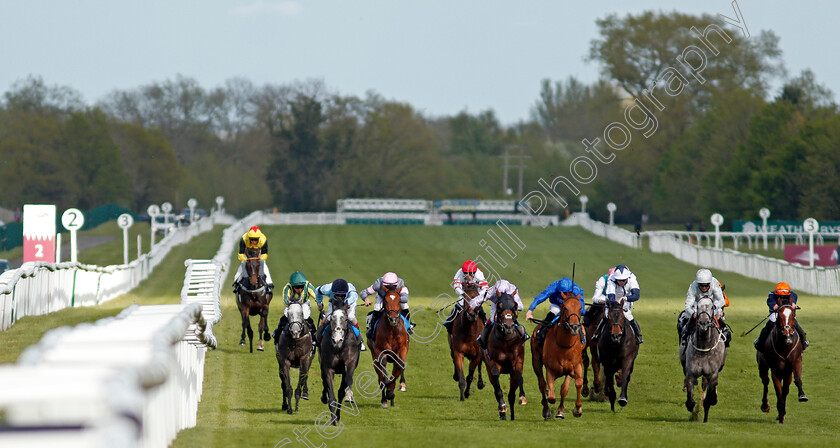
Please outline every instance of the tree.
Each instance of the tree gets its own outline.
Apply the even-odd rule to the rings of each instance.
[[[172,200],[181,181],[183,173],[182,169],[178,162],[173,149],[161,131],[146,129],[139,125],[128,123],[115,123],[111,126],[112,136],[120,151],[123,164],[124,173],[130,185],[130,200],[133,210],[144,210],[149,205]]]

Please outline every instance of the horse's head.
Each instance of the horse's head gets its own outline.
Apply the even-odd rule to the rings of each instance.
[[[343,307],[338,308],[334,307],[333,312],[331,316],[330,323],[331,338],[332,346],[339,350],[343,347],[347,330],[349,325],[349,322],[346,311]]]
[[[388,290],[383,299],[383,312],[387,315],[389,323],[393,328],[402,324],[400,315],[401,299],[399,292],[392,290]]]
[[[617,302],[610,303],[607,314],[607,317],[610,328],[610,335],[612,342],[617,344],[620,343],[624,333],[625,321],[625,317],[623,309],[623,305]]]
[[[464,306],[465,311],[464,316],[468,322],[475,322],[477,318],[477,314],[476,310],[471,307],[469,303],[471,299],[477,297],[479,293],[477,288],[468,288],[464,290],[465,295]]]
[[[572,293],[564,294],[564,304],[561,313],[560,321],[572,334],[576,335],[580,333],[582,319],[581,318],[581,306],[579,298]]]
[[[797,342],[798,334],[795,329],[796,322],[795,318],[796,310],[796,305],[790,304],[784,304],[778,308],[777,312],[778,314],[776,322],[784,338],[785,345],[790,346]]]
[[[245,251],[246,261],[245,263],[247,276],[248,276],[251,287],[256,288],[259,283],[260,263],[260,250],[255,248],[250,248],[246,247]]]
[[[696,304],[696,331],[698,335],[704,335],[708,336],[710,331],[717,326],[717,324],[714,318],[715,311],[713,302],[711,298],[707,296],[703,296]]]
[[[298,339],[302,337],[306,334],[306,327],[304,323],[303,308],[301,304],[297,302],[292,302],[288,307],[288,328],[291,335],[294,339]]]
[[[516,313],[517,306],[515,300],[509,294],[502,294],[497,301],[496,322],[499,328],[504,335],[505,339],[509,339],[515,335]]]

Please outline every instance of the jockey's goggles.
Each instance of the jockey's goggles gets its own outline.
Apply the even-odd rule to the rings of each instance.
[[[345,293],[338,293],[334,294],[335,298],[340,300],[344,300],[346,298],[347,294]]]
[[[386,290],[393,290],[397,289],[398,284],[385,284],[384,286]]]
[[[698,283],[698,287],[701,288],[710,288],[710,283]]]

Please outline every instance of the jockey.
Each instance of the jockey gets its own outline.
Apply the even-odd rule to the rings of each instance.
[[[520,297],[516,286],[504,279],[499,279],[495,285],[472,299],[469,304],[472,309],[476,309],[480,307],[484,301],[488,300],[492,302],[490,316],[487,320],[484,328],[477,340],[482,349],[486,349],[487,339],[493,323],[495,319],[497,303],[502,294],[507,294],[514,298],[517,305],[517,312],[522,311],[524,307]],[[530,338],[524,326],[516,322],[516,327],[520,334],[523,344]]]
[[[304,274],[299,271],[295,271],[290,277],[289,282],[283,287],[283,296],[284,302],[287,307],[284,311],[284,315],[281,319],[273,336],[277,341],[277,336],[283,331],[288,322],[288,305],[291,303],[301,303],[303,310],[303,316],[308,323],[310,332],[312,336],[313,352],[315,348],[315,333],[316,327],[311,316],[311,311],[309,299],[316,299],[315,288],[307,280]]]
[[[605,293],[607,297],[607,304],[622,303],[625,317],[631,324],[636,335],[636,344],[644,343],[638,323],[634,319],[631,311],[633,302],[639,300],[640,296],[640,288],[636,276],[629,269],[626,265],[618,265],[607,280],[607,287]],[[591,337],[591,342],[596,342],[603,329],[606,325],[607,319],[604,319]],[[605,308],[605,317],[609,310]]]
[[[334,299],[342,301],[348,306],[347,314],[349,322],[358,329],[359,325],[355,315],[356,306],[358,295],[355,286],[343,279],[336,279],[335,281],[319,286],[316,290],[316,302],[318,306],[319,312],[323,311],[323,297],[328,296],[328,310],[316,332],[316,340],[319,345],[324,330],[328,323],[333,311],[332,300]],[[360,350],[365,352],[366,348],[360,337]]]
[[[535,297],[526,314],[526,318],[529,322],[533,320],[533,312],[538,305],[547,299],[550,301],[550,309],[544,320],[544,324],[540,328],[536,336],[538,345],[542,345],[547,331],[556,317],[561,314],[561,309],[566,300],[578,299],[581,304],[581,313],[585,314],[584,301],[584,293],[583,289],[566,276],[549,285],[545,290]],[[585,338],[584,331],[580,333],[581,342],[585,344]]]
[[[244,234],[240,240],[238,258],[242,262],[235,275],[233,285],[235,294],[240,290],[240,281],[246,274],[245,262],[247,259],[246,254],[246,248],[253,249],[259,249],[260,267],[260,275],[264,275],[267,286],[267,294],[272,294],[274,286],[266,261],[268,256],[268,244],[267,239],[258,226],[253,226]]]
[[[697,303],[701,298],[708,297],[713,301],[715,311],[714,316],[725,336],[724,344],[728,348],[731,338],[731,331],[726,324],[724,318],[724,309],[728,304],[721,284],[712,274],[710,270],[706,269],[701,269],[697,271],[695,281],[691,283],[687,291],[684,311],[680,315],[678,319],[678,329],[680,333],[680,338],[681,344],[688,340],[689,335],[693,332],[696,325],[696,307]]]
[[[798,298],[796,293],[792,291],[789,284],[784,282],[781,282],[776,285],[775,289],[768,294],[767,303],[770,315],[768,320],[758,337],[754,342],[755,347],[758,351],[763,345],[778,317],[777,309],[782,305],[787,304],[791,304],[796,305]],[[805,333],[798,321],[794,324],[799,336],[802,341],[803,351],[810,345]]]
[[[365,289],[360,293],[360,297],[364,302],[364,306],[370,306],[372,301],[367,297],[373,294],[377,294],[374,310],[368,313],[366,337],[373,339],[373,326],[378,320],[382,313],[383,307],[383,300],[388,291],[397,291],[400,296],[400,314],[409,320],[409,290],[405,285],[403,279],[398,277],[394,272],[388,272],[376,280],[372,285]],[[410,323],[409,334],[413,334],[414,323]]]
[[[583,325],[584,327],[588,327],[596,317],[597,313],[601,312],[605,305],[607,300],[606,291],[608,277],[614,273],[615,268],[610,268],[608,273],[598,278],[596,282],[595,289],[592,299],[592,303],[584,316]]]
[[[477,288],[480,296],[488,289],[488,284],[483,273],[472,260],[467,260],[456,273],[453,279],[452,286],[459,298],[444,325],[450,335],[452,332],[452,324],[459,311],[463,309],[464,299],[464,287],[473,288]],[[479,309],[480,316],[482,320],[486,319],[483,309]]]

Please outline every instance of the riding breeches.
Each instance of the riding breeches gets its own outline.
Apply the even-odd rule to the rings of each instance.
[[[265,275],[267,285],[268,284],[273,284],[270,272],[266,263],[265,260],[260,260],[260,275]],[[247,272],[244,261],[242,262],[239,267],[235,275],[234,283],[238,282],[241,278],[245,276]]]

